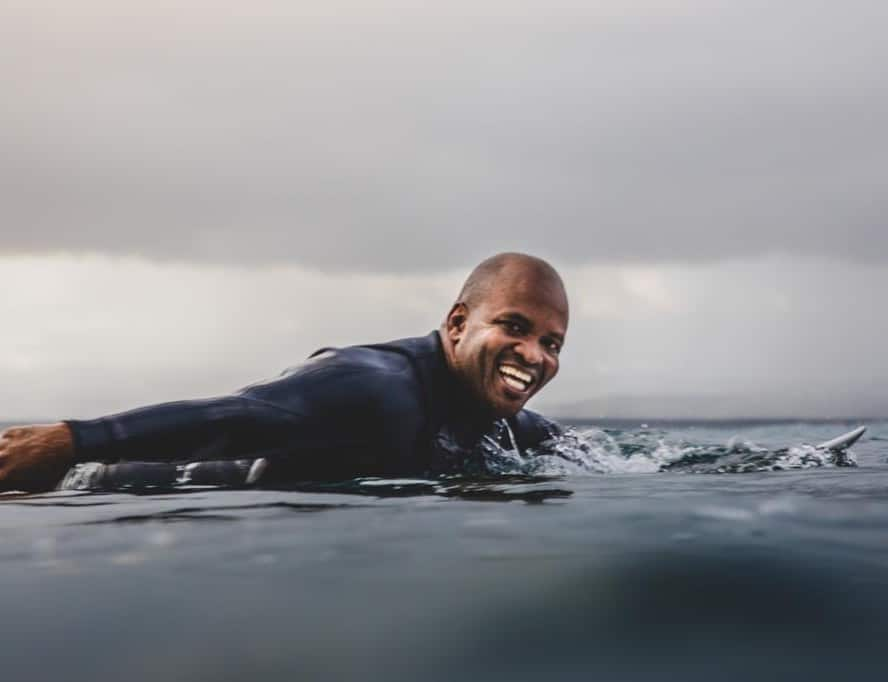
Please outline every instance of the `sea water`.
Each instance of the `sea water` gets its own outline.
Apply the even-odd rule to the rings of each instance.
[[[286,490],[134,487],[100,491],[69,489],[41,495],[0,494],[2,617],[0,629],[0,671],[7,680],[611,680],[884,679],[888,664],[888,422],[870,422],[867,434],[845,456],[819,451],[812,445],[851,429],[857,422],[687,422],[579,422],[568,436],[527,457],[491,451],[490,475],[477,479],[405,480],[365,479]]]

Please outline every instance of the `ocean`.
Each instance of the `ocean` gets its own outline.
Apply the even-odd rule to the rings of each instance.
[[[575,433],[527,460],[495,458],[492,475],[481,479],[405,480],[365,479],[289,490],[131,487],[118,490],[67,489],[40,495],[0,494],[2,614],[0,668],[6,680],[320,680],[494,680],[772,680],[884,679],[888,634],[888,421],[669,422],[573,420]],[[870,429],[846,456],[818,451],[812,446],[850,429],[865,422]]]

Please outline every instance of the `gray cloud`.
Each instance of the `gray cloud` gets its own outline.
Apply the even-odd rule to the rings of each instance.
[[[0,259],[0,290],[14,295],[0,296],[0,318],[6,322],[0,335],[0,420],[98,415],[152,402],[219,394],[276,374],[322,346],[364,343],[425,333],[439,324],[464,276],[462,270],[436,275],[345,275],[289,268],[170,265],[115,257],[44,257]],[[888,268],[825,260],[771,257],[707,265],[587,266],[563,268],[572,302],[571,325],[558,377],[535,400],[534,407],[553,416],[707,417],[888,415],[888,365],[883,359],[888,317],[880,314],[888,281]]]
[[[888,365],[882,361],[884,341],[888,334],[888,320],[879,314],[888,282],[888,268],[839,262],[780,256],[702,266],[675,265],[625,269],[608,279],[568,270],[576,311],[557,389],[540,398],[545,411],[560,415],[662,417],[798,417],[882,416],[888,414]]]
[[[486,1],[419,9],[386,3],[337,2],[291,10],[291,3],[250,3],[248,8],[197,3],[188,10],[154,3],[127,8],[84,1],[68,14],[54,4],[34,3],[0,13],[0,82],[7,94],[0,118],[0,253],[100,251],[176,260],[249,263],[284,262],[337,270],[443,270],[505,248],[528,249],[564,262],[702,262],[782,252],[881,263],[888,253],[886,181],[888,100],[883,71],[888,60],[883,3],[860,0],[842,4],[805,1],[728,3],[687,0],[606,3],[593,9],[570,4]]]

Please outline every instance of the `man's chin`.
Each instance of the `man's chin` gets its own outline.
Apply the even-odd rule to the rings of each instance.
[[[494,418],[500,419],[512,417],[522,410],[527,401],[527,398],[523,398],[519,400],[497,401],[491,405]]]
[[[514,393],[507,391],[503,391],[501,387],[497,386],[493,390],[489,390],[484,393],[482,398],[477,403],[487,414],[489,418],[496,419],[502,419],[512,417],[522,410],[531,395]]]

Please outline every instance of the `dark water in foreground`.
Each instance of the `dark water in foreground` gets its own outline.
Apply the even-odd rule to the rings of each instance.
[[[164,493],[62,491],[32,496],[0,495],[0,584],[3,588],[0,664],[4,680],[611,680],[884,679],[888,649],[888,423],[873,423],[848,460],[836,462],[805,447],[843,432],[854,424],[744,424],[698,426],[658,424],[586,432],[584,452],[562,453],[551,462],[550,473],[562,458],[572,475],[473,481],[357,481],[337,489],[292,491],[183,489]]]

